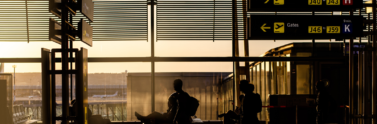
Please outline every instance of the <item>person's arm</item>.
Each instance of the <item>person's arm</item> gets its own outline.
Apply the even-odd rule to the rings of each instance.
[[[176,122],[179,112],[179,101],[178,103],[177,110],[176,110],[173,121],[173,124],[176,124]]]
[[[250,113],[251,106],[249,105],[252,105],[249,100],[249,98],[244,98],[243,102],[242,105],[243,103],[242,109],[242,113],[240,114],[245,115],[251,114]]]
[[[178,96],[178,102],[177,111],[175,117],[173,121],[173,124],[175,124],[178,119],[182,119],[185,115],[186,112],[187,114],[187,109],[184,107],[188,107],[188,101],[189,95],[184,93],[180,93]]]
[[[180,94],[178,94],[177,99],[177,107],[173,121],[173,124],[176,124],[177,118],[179,118],[181,110],[180,111],[181,101],[180,96],[181,98]]]

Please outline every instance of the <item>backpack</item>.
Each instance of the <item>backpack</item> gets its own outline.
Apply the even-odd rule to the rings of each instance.
[[[190,105],[189,110],[189,114],[190,116],[194,116],[195,115],[197,110],[199,106],[199,101],[195,98],[191,96],[189,98],[189,103],[190,103],[189,107]]]

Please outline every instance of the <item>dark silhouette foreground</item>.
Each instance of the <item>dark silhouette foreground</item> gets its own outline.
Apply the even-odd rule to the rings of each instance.
[[[257,113],[261,112],[262,104],[261,99],[259,94],[255,93],[253,93],[254,89],[254,85],[249,83],[247,80],[242,80],[240,83],[240,89],[245,95],[245,97],[243,101],[242,100],[243,105],[242,109],[243,113],[242,115],[243,115],[241,122],[241,124],[259,124],[259,119],[258,121]]]
[[[146,116],[143,116],[135,112],[135,116],[144,123],[148,124],[153,123],[153,124],[160,123],[187,124],[191,124],[192,121],[191,116],[193,112],[195,115],[196,109],[192,112],[192,103],[195,103],[194,98],[192,97],[187,93],[182,90],[183,83],[181,79],[176,79],[173,84],[175,92],[169,97],[168,104],[169,110],[168,108],[167,113],[152,112],[152,113]]]
[[[219,118],[224,117],[224,124],[234,124],[238,121],[240,121],[241,116],[240,116],[242,112],[242,109],[241,109],[243,105],[241,105],[241,108],[237,107],[235,111],[232,111],[230,110],[226,113],[218,115]],[[240,101],[243,101],[244,95],[240,95],[239,97]]]

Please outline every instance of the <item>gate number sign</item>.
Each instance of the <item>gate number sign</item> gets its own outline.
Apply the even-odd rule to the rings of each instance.
[[[359,37],[363,36],[363,17],[359,16],[313,16],[291,15],[251,15],[248,19],[248,39],[267,39],[265,40],[274,39],[349,39],[355,37]]]
[[[322,1],[326,3],[326,5],[341,5],[341,1],[342,3],[342,5],[347,5],[345,6],[353,5],[353,0],[308,0],[308,5],[322,5]]]
[[[362,8],[363,1],[361,0],[248,0],[248,11],[344,11],[353,9]]]

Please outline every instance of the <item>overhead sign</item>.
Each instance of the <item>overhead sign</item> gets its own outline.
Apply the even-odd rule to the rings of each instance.
[[[283,39],[349,39],[355,37],[363,37],[363,17],[359,16],[316,16],[294,15],[251,15],[248,19],[248,39],[255,40]]]
[[[61,18],[61,9],[59,5],[61,2],[60,0],[49,0],[49,12],[53,13],[55,15],[60,18]]]
[[[93,22],[94,8],[94,2],[93,4],[92,0],[78,0],[78,6],[81,13],[85,16],[92,22]]]
[[[248,11],[341,11],[345,11],[353,9],[362,8],[363,1],[361,0],[248,0]]]
[[[50,12],[60,18],[61,18],[62,14],[61,9],[62,9],[61,7],[62,5],[61,0],[49,0],[49,12]],[[68,0],[70,1],[68,2],[72,4],[67,4],[65,7],[67,7],[68,11],[74,15],[76,15],[76,7],[75,0]]]
[[[58,31],[61,30],[61,24],[53,19],[51,18],[50,17],[49,24],[49,40],[52,41],[57,42],[55,43],[61,44],[61,34],[59,33],[62,33]]]
[[[92,42],[93,30],[92,26],[91,26],[84,20],[82,18],[78,24],[79,29],[78,32],[78,36],[81,40],[83,42],[90,46],[92,46]]]

